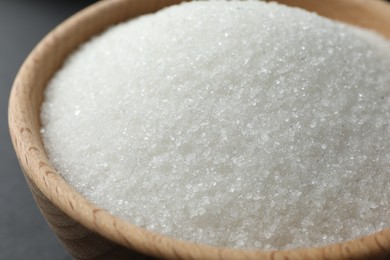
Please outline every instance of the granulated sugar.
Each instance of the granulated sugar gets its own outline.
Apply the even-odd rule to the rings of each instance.
[[[353,238],[379,230],[390,224],[390,57],[390,44],[376,34],[328,20],[302,10],[258,2],[228,2],[214,1],[182,4],[114,27],[82,46],[66,63],[49,84],[42,109],[42,133],[50,159],[67,181],[96,204],[137,225],[174,237],[218,246],[277,249],[328,244]]]

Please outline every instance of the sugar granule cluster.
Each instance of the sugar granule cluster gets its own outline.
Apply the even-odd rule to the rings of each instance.
[[[41,112],[42,134],[49,157],[62,176],[81,193],[101,207],[139,226],[181,239],[227,247],[278,249],[320,245],[347,240],[379,230],[390,224],[390,51],[389,43],[376,34],[332,21],[299,9],[253,1],[212,1],[184,3],[113,27],[82,46],[70,57],[48,86]]]

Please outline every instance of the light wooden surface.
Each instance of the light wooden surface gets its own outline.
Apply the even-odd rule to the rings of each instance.
[[[390,259],[390,228],[374,234],[343,243],[317,248],[311,248],[281,251],[243,250],[211,247],[177,240],[144,230],[117,218],[98,208],[75,191],[59,176],[51,165],[45,153],[40,135],[39,109],[43,98],[43,91],[48,81],[61,65],[64,58],[80,44],[109,26],[144,13],[149,13],[157,10],[164,6],[180,2],[180,0],[110,0],[100,2],[74,16],[62,24],[47,36],[31,53],[21,68],[14,83],[9,104],[9,121],[11,137],[22,169],[37,203],[50,226],[71,254],[78,259],[141,259],[147,256],[162,258],[183,259],[377,259]],[[374,29],[390,38],[390,6],[379,0],[281,0],[279,1],[318,11],[322,15]]]

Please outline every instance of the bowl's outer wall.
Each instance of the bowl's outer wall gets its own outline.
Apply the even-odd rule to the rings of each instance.
[[[65,183],[50,164],[45,153],[40,135],[39,109],[43,99],[43,91],[48,81],[60,67],[64,58],[82,43],[111,25],[145,13],[151,13],[165,6],[181,2],[180,0],[108,0],[96,4],[73,17],[54,30],[35,48],[21,68],[14,84],[10,99],[9,118],[11,137],[22,169],[37,203],[50,226],[71,254],[77,259],[132,259],[143,258],[149,255],[164,258],[189,259],[352,259],[390,259],[390,229],[355,240],[325,247],[282,251],[251,251],[217,248],[175,240],[146,231],[114,217],[86,200]],[[280,2],[313,10],[324,16],[374,29],[390,38],[390,5],[378,0],[280,0]]]
[[[34,195],[35,200],[50,227],[55,233],[62,243],[73,257],[77,259],[124,259],[128,258],[135,259],[142,259],[144,255],[133,250],[128,249],[112,242],[93,232],[86,228],[76,221],[68,216],[51,202],[38,188],[30,178],[28,182],[30,189]]]

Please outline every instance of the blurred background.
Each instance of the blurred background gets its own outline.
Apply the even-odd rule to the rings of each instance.
[[[44,36],[59,23],[74,13],[96,1],[88,0],[0,0],[0,174],[1,178],[0,185],[0,259],[63,259],[72,259],[62,247],[45,222],[34,202],[18,164],[9,138],[7,120],[7,109],[9,92],[18,69],[28,54],[39,41]]]

